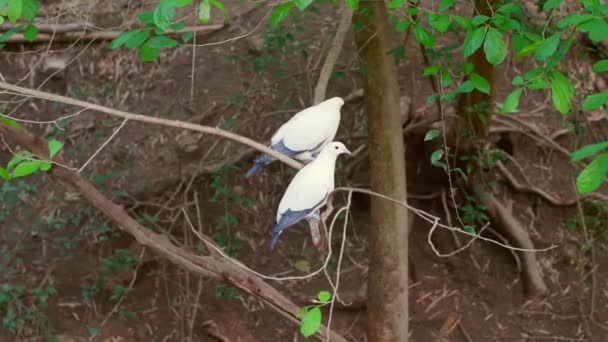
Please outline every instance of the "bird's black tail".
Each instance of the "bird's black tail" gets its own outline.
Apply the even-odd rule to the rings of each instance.
[[[258,173],[261,169],[274,160],[274,158],[273,157],[265,153],[260,155],[255,159],[254,164],[247,172],[245,176],[247,178],[249,178]]]

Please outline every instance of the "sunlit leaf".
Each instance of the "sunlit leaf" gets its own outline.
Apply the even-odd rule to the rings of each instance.
[[[20,125],[15,121],[9,118],[4,116],[0,116],[0,123],[6,124],[8,126],[15,129],[22,129],[22,126]]]
[[[604,59],[595,63],[592,68],[594,72],[603,72],[608,71],[608,59]]]
[[[202,0],[200,1],[198,17],[200,22],[204,24],[208,23],[210,19],[210,1],[208,0]]]
[[[571,161],[574,162],[587,158],[600,152],[608,148],[608,141],[599,143],[587,145],[575,151],[571,155]]]
[[[22,14],[23,6],[23,0],[9,0],[8,3],[8,8],[6,12],[7,17],[8,17],[11,22],[16,22],[21,15]]]
[[[546,39],[538,46],[535,56],[538,61],[544,61],[555,53],[559,45],[561,32],[557,32]]]
[[[424,46],[427,47],[434,47],[435,45],[435,38],[433,34],[425,29],[422,25],[420,25],[416,24],[414,27],[414,31],[415,39]]]
[[[271,27],[275,27],[276,26],[286,18],[289,12],[294,5],[294,3],[290,1],[291,2],[285,2],[273,7],[271,14],[270,13],[269,23]]]
[[[50,139],[48,143],[48,146],[50,158],[53,158],[56,154],[58,152],[62,149],[63,145],[63,143],[55,139]]]
[[[301,334],[306,337],[312,336],[317,332],[320,327],[321,323],[321,318],[322,316],[321,311],[318,307],[314,307],[307,311],[301,323]]]
[[[326,291],[320,291],[318,294],[318,300],[323,303],[329,302],[330,301],[332,296],[330,292]]]
[[[583,103],[583,110],[585,111],[589,111],[598,108],[607,103],[608,103],[608,91],[604,92],[603,92],[591,95],[585,98],[585,99]]]
[[[471,80],[476,89],[483,93],[490,94],[490,83],[485,78],[480,75],[476,73],[472,73],[470,76],[470,80]]]
[[[493,65],[497,65],[503,62],[507,54],[507,49],[502,34],[497,30],[493,28],[489,28],[484,44],[484,50],[487,61]]]
[[[522,93],[523,89],[519,88],[508,95],[502,107],[502,111],[505,113],[512,113],[517,111],[517,108],[519,104],[520,97]]]
[[[574,95],[574,88],[568,79],[561,72],[553,71],[550,76],[551,86],[552,100],[555,107],[559,112],[563,114],[567,114],[570,110],[571,100]]]
[[[174,39],[167,36],[157,36],[152,38],[145,44],[148,46],[152,48],[169,48],[177,46],[180,43]]]
[[[6,181],[10,181],[10,175],[6,169],[2,167],[0,167],[0,178],[4,179]]]
[[[42,161],[24,161],[19,164],[13,169],[12,174],[12,178],[15,178],[27,176],[34,173],[34,172],[38,171],[44,162]]]
[[[602,154],[595,159],[581,171],[576,180],[576,184],[578,191],[582,194],[592,192],[598,189],[604,182],[606,176],[608,172],[608,154]]]
[[[463,55],[465,58],[471,55],[480,48],[483,42],[487,32],[488,28],[484,26],[485,27],[478,28],[468,34],[464,42],[463,47]]]

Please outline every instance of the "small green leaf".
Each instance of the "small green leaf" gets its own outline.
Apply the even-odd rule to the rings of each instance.
[[[140,13],[138,17],[141,21],[149,25],[154,25],[154,13],[150,11],[144,11]]]
[[[473,16],[472,23],[474,26],[478,26],[487,21],[491,18],[485,15],[478,15],[474,17]]]
[[[182,41],[185,43],[189,42],[193,37],[193,32],[185,32],[181,37]]]
[[[417,41],[421,44],[426,47],[434,47],[435,45],[435,38],[433,34],[425,29],[423,26],[416,24],[414,28],[414,33],[416,41]]]
[[[559,44],[561,32],[557,32],[546,39],[542,42],[536,51],[535,57],[539,61],[544,61],[555,53]]]
[[[293,0],[293,1],[300,11],[302,11],[306,9],[311,3],[312,5],[313,0]]]
[[[442,149],[437,149],[439,150],[435,150],[432,154],[430,160],[433,165],[440,165],[440,161],[442,158],[444,154],[444,150]]]
[[[160,0],[160,2],[157,6],[153,14],[154,24],[159,28],[163,30],[167,29],[170,25],[175,15],[175,0]]]
[[[160,54],[160,49],[151,47],[150,47],[147,43],[140,47],[140,57],[142,61],[147,62],[155,60]]]
[[[586,97],[583,103],[583,110],[585,111],[589,111],[598,108],[607,103],[608,103],[608,91],[607,91],[595,94]]]
[[[589,21],[582,24],[578,27],[579,31],[588,33],[589,37],[593,42],[597,42],[605,40],[608,36],[608,23],[603,19],[595,19],[590,21]]]
[[[424,76],[427,76],[436,74],[441,68],[441,66],[437,65],[432,65],[430,66],[425,68],[424,71]]]
[[[192,4],[193,0],[175,0],[175,3],[176,7],[183,7]]]
[[[330,301],[332,296],[330,292],[326,291],[320,291],[318,294],[318,300],[323,303],[326,303]]]
[[[588,193],[597,190],[604,182],[606,175],[608,172],[608,154],[602,154],[592,161],[588,166],[584,168],[578,176],[576,182],[577,190],[582,194]]]
[[[407,30],[411,24],[411,21],[407,20],[402,20],[395,25],[395,30],[398,32],[403,32]]]
[[[451,17],[448,15],[439,15],[432,13],[428,13],[427,16],[431,27],[439,32],[446,32],[450,26],[451,22]]]
[[[604,59],[595,63],[592,68],[594,72],[603,72],[608,71],[608,59]]]
[[[464,42],[463,47],[463,55],[465,58],[468,57],[481,47],[487,32],[488,28],[486,27],[482,27],[476,29],[468,34]]]
[[[21,15],[22,14],[23,4],[23,0],[9,0],[8,3],[8,8],[6,12],[6,14],[11,22],[16,22]]]
[[[474,70],[474,64],[469,62],[466,62],[462,67],[463,72],[468,75],[469,74]]]
[[[125,44],[126,48],[135,48],[141,46],[146,40],[150,35],[151,33],[150,29],[146,29],[142,30],[134,30]]]
[[[520,88],[508,95],[502,107],[502,111],[505,113],[512,113],[517,111],[517,108],[519,104],[519,100],[523,90],[524,89]]]
[[[532,90],[537,90],[546,89],[548,88],[548,84],[546,80],[542,78],[538,78],[533,80],[527,85],[527,89],[528,88]]]
[[[450,8],[454,5],[455,1],[456,0],[440,0],[439,7],[439,11],[444,11]]]
[[[346,0],[347,5],[348,5],[351,9],[356,10],[358,9],[359,1],[360,0]]]
[[[470,76],[470,80],[471,80],[476,89],[483,93],[490,94],[490,83],[485,78],[480,75],[476,73],[472,73]]]
[[[42,165],[45,162],[39,161],[25,161],[20,163],[13,169],[12,173],[12,178],[15,178],[27,176],[39,170]]]
[[[570,111],[571,99],[574,95],[574,88],[568,79],[561,72],[553,71],[550,76],[551,86],[552,100],[555,107],[561,114],[566,114]]]
[[[23,34],[25,39],[31,42],[32,41],[34,41],[38,35],[39,31],[39,30],[35,25],[29,24],[24,30]]]
[[[458,93],[469,93],[475,89],[475,87],[472,81],[471,80],[467,80],[457,87],[455,90]]]
[[[591,20],[595,18],[595,16],[591,14],[587,13],[573,13],[563,18],[558,22],[557,27],[561,29],[565,28],[568,26],[581,24]]]
[[[512,81],[512,85],[519,86],[524,84],[524,81],[522,77],[520,76],[515,76]]]
[[[48,162],[42,162],[40,166],[40,170],[46,172],[51,169],[52,163]]]
[[[148,46],[152,48],[169,48],[177,46],[179,44],[175,39],[165,36],[156,36],[152,38],[145,44]]]
[[[608,148],[608,141],[599,143],[587,145],[575,151],[571,155],[571,161],[574,162],[587,158],[600,152]]]
[[[491,27],[488,31],[484,44],[484,51],[488,62],[493,65],[497,65],[503,62],[507,54],[507,49],[501,33],[497,30]]]
[[[17,154],[12,157],[7,166],[7,170],[10,171],[17,165],[21,162],[29,159],[33,157],[33,156],[30,152],[26,151]]]
[[[451,74],[447,71],[442,71],[441,73],[440,82],[441,86],[445,88],[446,87],[452,84],[452,78]]]
[[[502,14],[507,15],[515,13],[523,11],[522,10],[521,5],[517,3],[511,2],[509,2],[504,5],[498,8],[497,12]]]
[[[548,0],[544,3],[543,8],[544,11],[548,11],[556,8],[560,6],[563,1],[564,0]]]
[[[133,37],[135,31],[130,31],[124,32],[119,35],[113,40],[110,42],[109,47],[111,49],[116,49],[122,46],[123,45]]]
[[[400,8],[405,2],[405,0],[391,0],[388,7],[389,7],[390,10],[394,10]]]
[[[208,0],[201,0],[200,3],[199,8],[199,12],[198,16],[199,20],[202,24],[205,24],[209,22],[210,18],[210,1]]]
[[[0,167],[0,178],[1,178],[8,182],[9,180],[10,182],[10,175],[6,169],[2,167]]]
[[[53,139],[51,138],[48,143],[49,154],[51,159],[55,156],[57,152],[58,152],[62,149],[63,145],[63,143],[55,139]]]
[[[0,123],[1,123],[5,124],[10,127],[18,130],[22,129],[22,126],[20,125],[15,121],[5,116],[0,116]]]
[[[39,0],[23,0],[21,15],[24,18],[29,22],[32,22],[35,18],[38,12],[39,4]],[[2,7],[1,5],[0,8]]]
[[[434,129],[430,130],[425,134],[424,141],[429,141],[434,139],[440,135],[440,133],[438,130]]]
[[[269,23],[271,27],[275,27],[286,18],[289,12],[294,5],[294,3],[290,1],[291,2],[285,2],[273,7],[271,14],[270,13]]]
[[[320,327],[321,323],[321,311],[318,307],[314,307],[307,311],[301,323],[301,334],[306,337],[312,336],[317,332]]]
[[[178,22],[177,22],[171,25],[170,26],[169,28],[174,31],[179,31],[185,28],[185,23],[182,21]]]

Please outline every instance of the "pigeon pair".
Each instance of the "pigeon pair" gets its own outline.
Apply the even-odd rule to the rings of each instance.
[[[352,154],[342,142],[332,142],[338,129],[340,118],[340,110],[345,101],[339,97],[334,97],[297,113],[287,122],[280,127],[271,139],[270,148],[307,164],[292,178],[280,202],[277,213],[276,222],[272,230],[272,240],[270,246],[270,251],[274,250],[280,235],[284,230],[302,220],[312,218],[320,220],[319,209],[325,205],[329,195],[334,189],[334,176],[336,159],[341,153]],[[275,159],[267,154],[262,154],[255,159],[253,167],[247,172],[246,177],[251,177]]]

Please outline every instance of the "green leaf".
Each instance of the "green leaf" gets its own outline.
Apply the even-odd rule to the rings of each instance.
[[[169,28],[174,31],[178,31],[183,29],[185,26],[185,24],[182,20],[181,22],[177,22],[171,25],[170,26]]]
[[[445,88],[451,84],[452,84],[452,78],[451,74],[447,71],[442,71],[441,73],[440,82],[441,86]]]
[[[40,169],[40,170],[45,172],[51,169],[52,165],[52,163],[48,162],[41,162]]]
[[[192,4],[193,0],[175,0],[175,3],[176,7],[183,7]]]
[[[24,161],[16,166],[13,170],[12,178],[15,178],[27,176],[39,170],[42,165],[45,162],[39,161]]]
[[[435,45],[435,38],[433,34],[425,29],[423,26],[416,24],[414,28],[414,33],[416,41],[417,41],[421,44],[426,47],[434,47]]]
[[[442,149],[438,149],[433,152],[430,159],[432,164],[434,165],[438,165],[444,154],[444,150]]]
[[[151,11],[144,11],[140,13],[138,17],[141,21],[149,25],[154,25],[154,13]]]
[[[157,27],[163,30],[167,29],[170,25],[174,17],[175,13],[175,0],[160,0],[160,2],[157,6],[155,10],[153,15],[154,23]]]
[[[439,7],[439,11],[444,11],[450,8],[454,5],[455,1],[456,0],[440,0]]]
[[[395,30],[398,32],[403,32],[407,30],[411,24],[411,21],[407,20],[405,20],[398,22],[395,26]]]
[[[330,292],[326,291],[320,291],[318,294],[318,300],[323,303],[326,303],[330,301],[332,296]]]
[[[566,26],[576,25],[589,21],[595,18],[596,17],[591,14],[585,13],[573,13],[563,18],[558,22],[557,27],[561,29],[568,27]]]
[[[7,170],[10,171],[16,166],[23,161],[27,160],[33,157],[32,153],[25,151],[17,154],[12,157],[7,166]]]
[[[512,85],[519,86],[524,84],[524,81],[522,77],[520,76],[515,76],[512,81]]]
[[[6,12],[6,14],[11,22],[16,22],[21,15],[22,14],[23,4],[23,0],[9,0],[8,3],[8,8]]]
[[[471,80],[467,80],[457,87],[455,90],[458,93],[469,93],[475,89],[475,87],[472,81]]]
[[[474,26],[478,26],[487,21],[491,18],[485,15],[478,15],[474,17],[473,16],[472,23]]]
[[[491,27],[488,31],[484,44],[484,51],[488,62],[493,65],[497,65],[503,62],[507,54],[507,49],[501,33],[497,30]]]
[[[488,27],[482,27],[476,29],[468,34],[464,42],[463,47],[463,55],[465,58],[471,55],[480,48],[485,38]]]
[[[15,121],[9,118],[4,116],[0,116],[0,123],[6,124],[8,126],[17,130],[22,129],[22,126],[20,125]]]
[[[543,8],[544,11],[548,11],[556,8],[560,6],[563,1],[564,0],[548,0],[544,3]]]
[[[597,42],[602,41],[608,37],[608,23],[603,19],[595,19],[584,23],[579,26],[579,31],[588,33],[589,37],[593,42]]]
[[[39,31],[37,27],[35,25],[29,24],[24,30],[23,34],[25,39],[31,42],[35,40],[37,36]]]
[[[601,60],[595,63],[592,68],[594,72],[603,72],[608,71],[608,59],[603,59],[605,60]]]
[[[181,37],[182,41],[185,43],[189,42],[193,37],[193,32],[185,32]]]
[[[432,65],[430,66],[425,68],[424,71],[423,75],[426,76],[433,75],[437,73],[441,68],[441,66],[437,65]]]
[[[607,91],[595,94],[586,97],[583,103],[583,110],[585,111],[589,111],[598,108],[607,103],[608,103],[608,91]]]
[[[391,1],[388,6],[390,10],[394,10],[400,8],[405,2],[405,0],[391,0]]]
[[[271,14],[270,13],[269,23],[271,27],[275,27],[282,21],[286,18],[289,12],[294,5],[293,2],[285,2],[273,7]]]
[[[146,40],[150,35],[151,33],[150,29],[146,29],[142,30],[134,30],[125,44],[126,48],[135,48],[141,46]]]
[[[438,130],[434,129],[430,130],[425,134],[424,141],[429,141],[434,139],[440,135],[440,133]]]
[[[543,41],[542,42],[536,51],[535,57],[539,61],[545,61],[549,57],[553,55],[557,49],[560,41],[561,31],[552,35],[548,38]]]
[[[520,97],[522,93],[523,89],[519,88],[508,95],[502,107],[502,111],[505,113],[512,113],[517,111],[517,108],[519,104]]]
[[[314,307],[307,311],[301,323],[301,334],[306,337],[312,336],[317,332],[320,327],[321,323],[321,311],[318,307]]]
[[[198,17],[202,24],[205,24],[209,22],[210,18],[210,1],[208,0],[201,0],[200,3],[199,8],[199,12]]]
[[[466,74],[470,74],[474,69],[474,64],[469,62],[466,62],[462,67],[463,72]]]
[[[523,11],[522,10],[521,5],[517,3],[511,2],[509,2],[504,5],[498,8],[497,12],[502,14],[507,15],[515,13]]]
[[[140,49],[140,57],[142,61],[147,62],[155,60],[160,54],[160,49],[151,47],[146,43]]]
[[[115,39],[110,42],[109,47],[111,49],[116,49],[122,46],[134,36],[138,30],[133,30],[135,31],[130,31],[124,32],[117,36]]]
[[[0,167],[0,177],[4,179],[6,182],[10,181],[10,175],[7,170],[2,167]]]
[[[574,88],[568,79],[561,72],[553,71],[550,76],[551,86],[552,100],[555,107],[561,114],[566,114],[570,111],[571,99],[574,95]]]
[[[63,145],[63,143],[55,139],[51,138],[48,142],[48,146],[50,158],[52,159],[56,154],[58,152],[62,149]]]
[[[210,3],[214,6],[221,11],[224,16],[225,20],[228,22],[232,21],[231,20],[230,16],[224,4],[217,0],[210,0]]]
[[[293,1],[300,11],[302,11],[306,9],[311,3],[312,5],[313,0],[293,0]]]
[[[600,152],[608,148],[608,141],[599,143],[587,145],[575,151],[571,155],[571,161],[574,162],[587,158]]]
[[[578,191],[582,194],[588,193],[597,190],[604,182],[606,175],[608,172],[608,154],[602,154],[592,161],[588,166],[584,168],[578,176],[576,180],[576,184]]]
[[[174,39],[167,36],[156,36],[152,38],[145,44],[148,46],[152,48],[169,48],[177,46],[180,43]]]
[[[537,90],[546,89],[548,88],[548,84],[546,80],[542,78],[538,78],[533,80],[527,85],[527,89],[528,88],[532,90]]]
[[[356,10],[358,9],[359,1],[360,0],[346,0],[346,3],[351,9]]]
[[[480,75],[476,73],[472,73],[470,76],[470,80],[471,80],[475,88],[481,92],[488,94],[490,94],[490,84],[485,78]]]
[[[35,18],[38,12],[39,4],[39,0],[23,0],[23,2],[21,16],[27,20],[27,21],[32,22]]]
[[[436,30],[443,33],[447,31],[450,26],[451,22],[451,17],[448,15],[439,15],[432,13],[428,13],[427,16],[429,20],[430,25]]]

